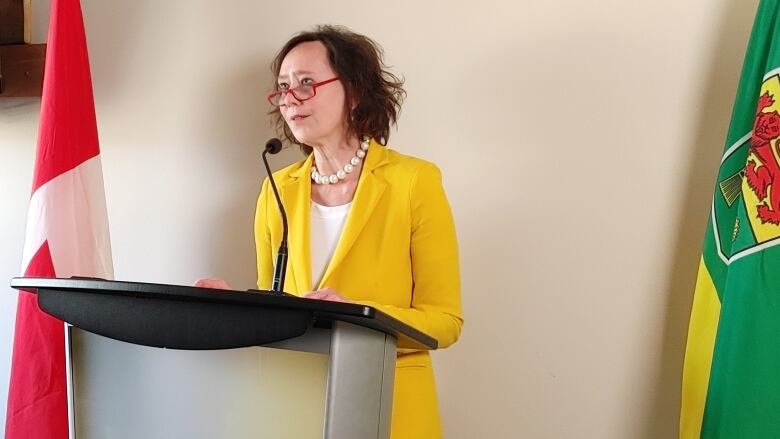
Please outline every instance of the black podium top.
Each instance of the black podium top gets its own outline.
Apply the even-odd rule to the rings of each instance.
[[[11,287],[37,293],[39,307],[46,312],[84,330],[119,340],[142,345],[178,349],[222,349],[264,345],[302,335],[310,327],[327,327],[334,321],[343,321],[374,329],[395,336],[398,340],[398,348],[436,349],[438,344],[434,338],[372,307],[356,304],[307,299],[255,290],[241,291],[221,290],[175,285],[114,281],[90,278],[20,278],[11,279]]]

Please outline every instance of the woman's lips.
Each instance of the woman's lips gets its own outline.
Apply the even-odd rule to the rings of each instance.
[[[291,121],[299,121],[304,119],[308,117],[308,115],[295,115],[290,118]]]

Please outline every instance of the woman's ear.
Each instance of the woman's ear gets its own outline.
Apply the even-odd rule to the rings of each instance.
[[[356,109],[359,105],[359,101],[355,95],[353,93],[352,96],[350,98],[350,108],[351,112],[355,112]]]

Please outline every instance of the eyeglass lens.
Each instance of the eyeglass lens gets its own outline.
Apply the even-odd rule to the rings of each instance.
[[[272,100],[274,105],[278,105],[282,101],[284,97],[287,93],[291,93],[295,99],[301,101],[309,99],[314,96],[314,89],[311,85],[305,84],[285,91],[281,91],[273,96]]]

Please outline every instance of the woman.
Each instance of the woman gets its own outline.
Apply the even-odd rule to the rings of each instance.
[[[370,305],[436,338],[443,349],[458,339],[462,323],[457,245],[451,212],[442,187],[439,170],[430,163],[384,148],[404,95],[401,82],[384,68],[379,47],[366,37],[339,27],[321,26],[310,32],[299,33],[284,45],[272,63],[277,85],[267,98],[275,108],[272,114],[285,140],[300,145],[308,158],[273,173],[290,220],[289,258],[284,291],[310,298]],[[392,438],[436,438],[442,436],[430,357],[427,351],[401,349],[397,359],[391,429]],[[257,204],[255,231],[260,289],[270,289],[275,252],[281,239],[282,223],[267,178]]]

